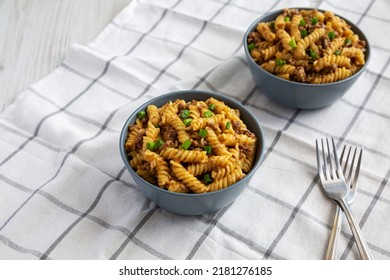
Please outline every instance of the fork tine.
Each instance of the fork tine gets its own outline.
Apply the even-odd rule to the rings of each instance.
[[[326,139],[327,145],[328,157],[330,169],[331,177],[333,179],[337,178],[336,170],[334,164],[335,159],[332,160],[332,154],[331,149],[329,145],[329,140],[328,138]],[[333,138],[331,138],[332,140],[333,143]]]
[[[352,191],[355,191],[357,187],[358,178],[359,176],[361,163],[362,157],[362,152],[363,152],[361,148],[360,151],[357,163],[356,172],[355,170],[355,175],[352,181],[351,186]]]
[[[324,141],[325,140],[321,139],[322,148],[323,164],[322,170],[323,168],[323,173],[325,173],[325,177],[326,179],[330,178],[329,169],[328,170],[327,160],[326,153],[324,145]]]
[[[324,171],[323,167],[321,163],[321,158],[319,144],[318,140],[316,140],[316,147],[317,159],[317,163],[318,173],[320,177],[321,180],[324,180]]]
[[[344,162],[345,151],[346,153],[346,147],[348,146],[344,145],[343,148],[340,158],[340,160],[339,161],[341,166],[343,170],[344,175],[347,167],[348,158],[349,156],[349,152],[348,151],[347,158]]]
[[[343,160],[346,148],[346,144],[345,146],[344,144],[342,152],[340,156],[340,165],[343,161]]]
[[[332,142],[333,150],[334,159],[336,168],[335,169],[335,174],[337,174],[337,178],[343,178],[343,176],[339,161],[334,140],[335,139],[331,138]]]
[[[316,138],[316,149],[317,161],[317,165],[318,173],[322,173],[321,170],[320,155],[319,150],[318,141]]]
[[[328,138],[326,138],[327,154],[327,161],[329,164],[330,174],[331,178],[334,178],[334,170],[330,151]],[[326,165],[325,162],[324,165]]]
[[[352,161],[350,165],[350,168],[348,173],[345,171],[344,173],[347,184],[350,186],[351,182],[352,174],[354,169],[355,163],[355,161],[357,149],[356,146],[352,157]],[[347,162],[349,161],[349,153],[348,155]],[[350,152],[352,149],[352,147],[350,147]]]
[[[350,146],[348,150],[348,152],[347,157],[345,161],[345,165],[343,169],[343,173],[347,184],[350,185],[350,180],[354,164],[353,165],[353,161],[351,165],[350,164],[350,169],[348,173],[348,164],[350,160],[351,153],[352,147]]]

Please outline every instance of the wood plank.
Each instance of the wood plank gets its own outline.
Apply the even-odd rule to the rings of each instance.
[[[116,14],[128,4],[131,0],[54,0],[2,0],[0,4],[0,113],[7,106],[13,102],[19,93],[33,83],[44,77],[59,65],[63,60],[70,45],[74,43],[87,44],[107,25]]]

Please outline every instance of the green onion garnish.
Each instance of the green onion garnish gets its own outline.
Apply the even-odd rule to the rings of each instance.
[[[276,63],[278,66],[282,66],[286,64],[286,61],[281,59],[276,59]]]
[[[333,53],[336,55],[341,55],[341,50],[337,50]]]
[[[208,107],[209,109],[209,110],[213,111],[215,108],[215,104],[210,103]]]
[[[206,173],[208,174],[204,174],[203,179],[205,184],[211,183],[213,181],[210,175],[211,174]]]
[[[153,151],[155,148],[155,143],[153,142],[147,142],[146,144],[146,148],[151,151]]]
[[[334,40],[335,39],[335,35],[334,31],[330,31],[329,33],[328,31],[328,36],[330,40]]]
[[[155,149],[157,149],[161,147],[164,143],[165,142],[161,139],[158,139],[155,143]]]
[[[184,126],[188,126],[187,127],[191,125],[192,119],[191,118],[187,118],[183,120],[183,123],[186,125]]]
[[[230,129],[231,125],[231,122],[226,122],[225,129]]]
[[[182,144],[181,146],[184,150],[188,150],[188,149],[191,145],[191,141],[190,139],[186,139]]]
[[[199,136],[203,138],[205,138],[207,135],[207,130],[203,129],[200,129],[198,133]]]
[[[289,22],[290,20],[291,19],[287,16],[285,17],[284,18],[284,22]]]
[[[289,43],[289,45],[292,47],[290,48],[295,48],[297,46],[294,38],[292,38]]]
[[[146,112],[144,111],[139,111],[137,114],[137,118],[140,119],[141,119],[146,116]]]
[[[210,111],[205,111],[203,115],[205,118],[208,118],[213,116],[213,113]]]
[[[299,25],[300,26],[305,26],[306,24],[305,20],[301,19],[303,20],[300,20]]]
[[[248,50],[251,51],[255,48],[255,43],[252,43],[248,45]]]
[[[205,145],[204,148],[204,152],[205,150],[207,154],[211,154],[212,152],[212,146],[210,145]]]
[[[189,110],[185,109],[184,109],[180,112],[180,116],[183,120],[184,119],[188,118],[190,113]]]
[[[316,60],[318,56],[316,52],[312,51],[311,51],[310,55],[311,59]]]
[[[304,29],[300,31],[301,37],[303,38],[307,36],[307,31],[308,30]]]
[[[348,38],[346,38],[344,42],[345,45],[348,45],[352,43],[352,40]]]
[[[311,21],[312,24],[315,25],[318,23],[318,18],[317,17],[313,17]]]

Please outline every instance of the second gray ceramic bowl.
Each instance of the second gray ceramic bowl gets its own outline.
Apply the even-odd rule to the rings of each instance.
[[[241,104],[230,98],[216,93],[206,91],[194,90],[185,90],[168,93],[155,98],[147,102],[132,113],[125,123],[121,132],[120,139],[120,153],[123,161],[128,171],[136,183],[147,198],[154,202],[162,208],[174,213],[184,215],[199,215],[216,211],[232,203],[248,184],[260,164],[264,148],[264,139],[262,130],[259,123],[253,114]],[[201,194],[187,194],[170,192],[146,181],[135,172],[129,164],[129,159],[124,147],[127,138],[128,130],[128,126],[135,123],[137,113],[141,110],[145,111],[148,105],[153,104],[159,107],[170,101],[178,99],[182,99],[186,101],[197,100],[206,100],[211,97],[223,102],[230,107],[235,109],[239,109],[241,118],[251,132],[255,134],[258,140],[254,162],[252,169],[244,178],[222,190]]]
[[[309,84],[290,81],[280,78],[266,71],[257,64],[252,58],[248,50],[247,40],[249,33],[255,30],[258,22],[269,22],[275,20],[278,15],[284,12],[282,8],[268,13],[254,21],[246,31],[243,44],[246,56],[251,73],[256,84],[263,89],[265,94],[270,98],[283,105],[294,108],[305,109],[313,109],[328,106],[343,96],[348,89],[353,85],[365,69],[368,64],[370,57],[370,47],[367,38],[359,28],[355,24],[340,16],[339,17],[345,20],[351,27],[355,34],[359,34],[359,38],[366,41],[365,64],[360,70],[349,78],[332,83],[322,84]],[[310,8],[289,8],[292,9],[301,9],[310,10]],[[323,12],[325,10],[316,9]]]

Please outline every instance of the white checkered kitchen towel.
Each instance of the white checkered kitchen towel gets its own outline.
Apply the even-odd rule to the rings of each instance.
[[[93,42],[86,46],[73,45],[62,65],[45,78],[29,87],[0,117],[0,259],[323,259],[330,233],[335,207],[324,194],[316,176],[315,139],[321,137],[335,137],[339,147],[344,143],[360,146],[365,150],[358,193],[352,208],[376,259],[390,259],[390,142],[390,67],[390,36],[382,36],[390,27],[389,15],[390,5],[386,0],[354,0],[353,5],[348,1],[326,0],[322,1],[184,0],[157,1],[149,0],[133,0],[101,33]],[[119,155],[118,146],[120,129],[127,118],[138,106],[153,97],[173,90],[190,88],[218,91],[243,103],[255,114],[264,129],[266,148],[263,161],[249,186],[234,203],[214,214],[190,217],[174,215],[160,208],[145,198],[126,171]],[[298,6],[316,7],[331,10],[355,22],[367,35],[372,47],[372,58],[366,71],[342,99],[327,108],[316,110],[295,110],[283,107],[270,101],[261,89],[255,86],[246,63],[242,46],[243,35],[248,25],[269,10]],[[360,259],[348,226],[343,223],[340,256],[344,259]]]

